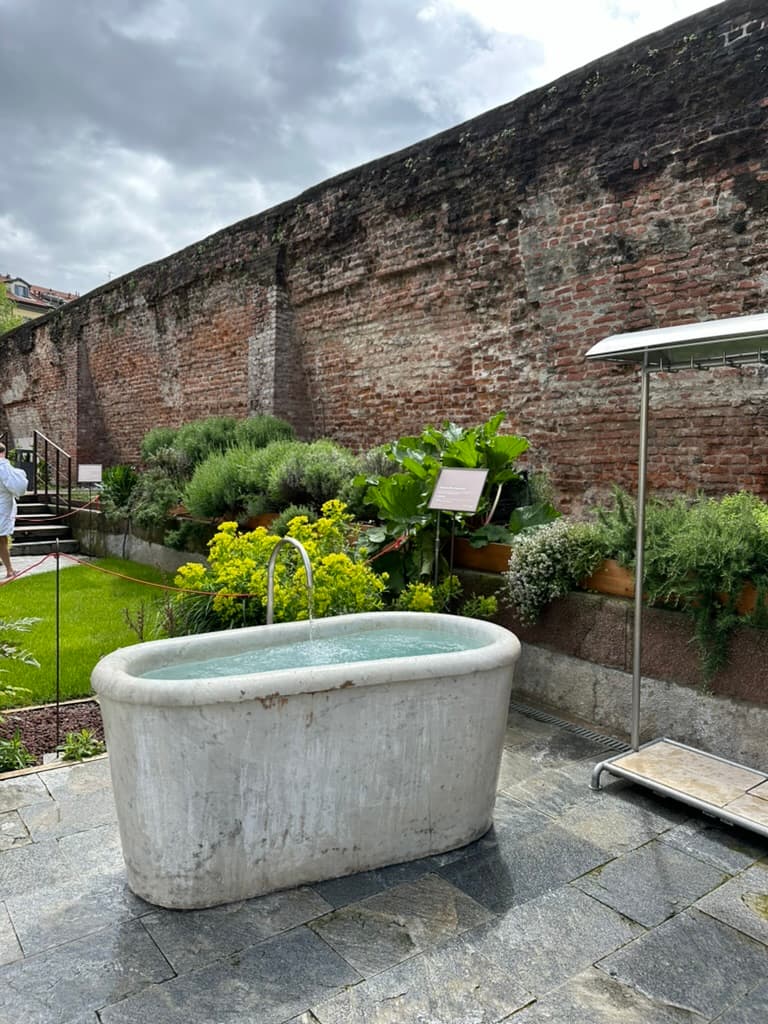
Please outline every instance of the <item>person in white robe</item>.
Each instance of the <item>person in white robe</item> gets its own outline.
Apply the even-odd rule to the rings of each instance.
[[[6,457],[6,449],[4,444],[0,441],[0,561],[5,569],[7,580],[15,576],[10,556],[10,540],[14,532],[17,509],[16,498],[24,494],[27,488],[27,479],[24,471],[13,467]]]

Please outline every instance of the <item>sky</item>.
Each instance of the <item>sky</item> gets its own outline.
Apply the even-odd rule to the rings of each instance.
[[[80,294],[285,200],[338,173],[404,147],[511,100],[629,42],[712,5],[694,0],[68,0],[0,0],[0,272],[43,286]]]

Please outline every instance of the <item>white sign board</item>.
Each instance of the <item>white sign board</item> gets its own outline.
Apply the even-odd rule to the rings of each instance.
[[[442,468],[429,503],[429,508],[457,512],[475,512],[477,508],[488,473],[487,469]]]
[[[78,483],[82,484],[101,483],[102,479],[102,464],[78,464]]]

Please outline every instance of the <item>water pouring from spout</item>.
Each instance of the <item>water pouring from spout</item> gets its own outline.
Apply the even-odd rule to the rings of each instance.
[[[304,566],[306,577],[308,604],[308,616],[311,629],[313,606],[313,575],[308,553],[301,543],[294,538],[287,536],[280,539],[273,549],[268,563],[267,574],[267,601],[266,624],[269,625],[273,624],[274,612],[274,578],[275,566],[278,554],[282,546],[287,543],[296,548],[300,553]]]

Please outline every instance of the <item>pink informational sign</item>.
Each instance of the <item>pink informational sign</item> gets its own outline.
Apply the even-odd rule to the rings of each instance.
[[[442,468],[429,503],[429,508],[457,512],[475,512],[477,508],[488,473],[486,469]]]

